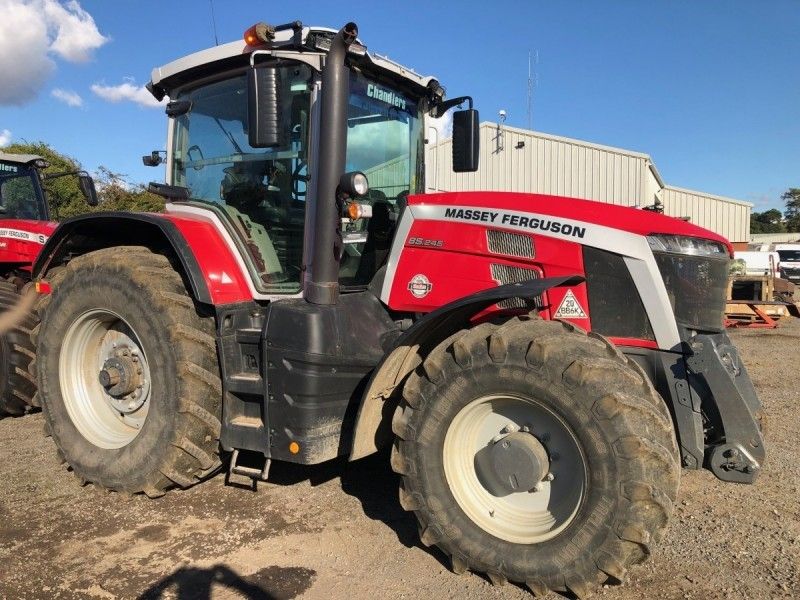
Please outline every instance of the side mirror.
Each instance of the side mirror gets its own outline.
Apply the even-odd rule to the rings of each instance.
[[[465,110],[453,112],[452,160],[454,172],[474,172],[478,170],[480,155],[480,144],[479,115],[478,110],[470,108]]]
[[[79,187],[88,205],[94,207],[98,205],[99,203],[93,178],[86,174],[79,174],[78,179]]]
[[[252,67],[248,73],[248,141],[250,146],[254,148],[266,148],[284,146],[287,133],[284,129],[282,116],[280,71],[275,68],[263,67]]]
[[[153,167],[157,166],[163,163],[163,159],[158,150],[153,150],[150,155],[146,155],[142,156],[142,161],[144,166]]]

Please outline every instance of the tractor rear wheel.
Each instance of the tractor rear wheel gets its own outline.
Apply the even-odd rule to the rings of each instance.
[[[564,323],[517,317],[499,326],[488,323],[457,333],[436,347],[404,384],[403,397],[392,422],[397,437],[392,452],[392,468],[401,475],[400,502],[405,509],[416,512],[423,544],[438,546],[451,557],[453,570],[484,572],[495,584],[510,581],[526,584],[536,595],[557,591],[583,596],[607,580],[622,581],[628,567],[647,558],[652,544],[660,539],[671,515],[679,484],[677,448],[668,409],[641,370],[604,339]]]
[[[38,386],[47,427],[62,457],[80,479],[113,490],[159,496],[172,486],[188,487],[218,469],[221,392],[214,333],[214,318],[197,308],[183,282],[166,257],[139,247],[117,247],[100,250],[73,259],[59,275],[58,284],[38,307],[42,322],[36,330]]]
[[[35,407],[34,400],[36,389],[35,379],[29,372],[29,366],[34,357],[34,349],[30,334],[36,323],[36,318],[30,311],[18,316],[19,321],[8,331],[0,336],[0,417],[7,415],[22,415]],[[0,279],[0,313],[19,308],[22,297],[13,283]]]

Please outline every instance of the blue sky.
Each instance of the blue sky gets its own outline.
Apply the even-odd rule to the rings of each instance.
[[[755,210],[781,206],[780,193],[800,183],[800,1],[763,1],[541,1],[377,2],[280,2],[213,0],[220,43],[237,39],[248,26],[260,20],[278,24],[300,18],[304,23],[337,27],[354,19],[367,46],[422,73],[437,75],[451,96],[472,94],[484,120],[496,121],[499,109],[508,111],[507,124],[525,128],[528,50],[539,51],[533,100],[533,129],[649,153],[667,183],[755,202]],[[147,82],[152,68],[214,44],[209,0],[68,0],[0,0],[0,76],[18,80],[0,84],[0,141],[41,140],[78,159],[89,171],[103,165],[140,182],[163,179],[163,171],[142,167],[140,156],[165,144],[166,118],[161,108],[146,107],[134,101],[138,87]]]

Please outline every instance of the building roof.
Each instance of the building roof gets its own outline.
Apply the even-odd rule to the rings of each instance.
[[[680,193],[684,193],[696,196],[701,196],[725,202],[746,206],[751,208],[755,205],[749,202],[718,195],[705,192],[687,189],[665,184],[664,189],[674,191]]]

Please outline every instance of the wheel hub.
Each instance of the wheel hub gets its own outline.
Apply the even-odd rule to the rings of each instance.
[[[576,435],[562,417],[544,403],[533,397],[509,394],[482,396],[471,401],[454,416],[445,435],[442,458],[445,474],[451,493],[459,506],[473,522],[489,534],[509,542],[523,544],[539,543],[555,537],[569,525],[578,513],[587,488],[587,463]]]
[[[108,399],[115,409],[122,413],[131,413],[140,408],[144,401],[143,387],[146,382],[141,362],[137,351],[126,347],[115,349],[114,355],[106,360],[98,375],[98,379],[108,395]]]
[[[530,491],[536,491],[537,484],[544,480],[550,469],[550,464],[546,449],[536,437],[529,432],[518,431],[501,438],[492,445],[489,452],[491,468],[498,484],[505,493],[512,493]]]
[[[96,446],[107,449],[121,448],[131,442],[143,428],[149,410],[152,382],[148,361],[138,336],[126,321],[110,310],[94,309],[77,316],[65,333],[59,359],[59,377],[64,402],[71,419],[83,437]]]

